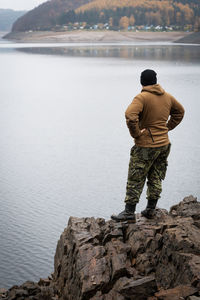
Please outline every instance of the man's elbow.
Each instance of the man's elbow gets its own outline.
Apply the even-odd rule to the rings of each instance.
[[[130,120],[130,114],[127,109],[125,112],[125,117],[127,121]]]
[[[183,106],[181,104],[181,107],[179,109],[179,114],[181,118],[182,119],[183,119],[185,112],[185,110]]]
[[[185,109],[183,107],[182,112],[182,119],[184,117],[185,113]]]
[[[184,117],[185,113],[185,109],[183,108],[182,108],[179,114],[179,121],[181,122]]]

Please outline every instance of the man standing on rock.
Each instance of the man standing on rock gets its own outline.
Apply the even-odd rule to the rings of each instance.
[[[112,215],[111,218],[116,221],[128,221],[135,222],[135,211],[136,205],[139,201],[146,180],[147,178],[147,208],[140,213],[147,218],[153,218],[157,202],[160,197],[162,189],[162,181],[165,177],[167,168],[167,158],[169,154],[171,145],[168,136],[168,132],[176,127],[181,121],[184,115],[184,108],[173,96],[164,91],[162,87],[157,82],[157,75],[155,71],[147,69],[142,72],[141,75],[140,80],[142,87],[141,93],[136,96],[133,101],[128,107],[125,114],[128,127],[131,135],[135,139],[135,144],[131,150],[127,184],[125,202],[125,210],[117,215]]]

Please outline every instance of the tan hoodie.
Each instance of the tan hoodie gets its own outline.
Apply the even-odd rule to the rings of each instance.
[[[144,86],[140,94],[135,97],[133,101],[128,107],[125,113],[127,124],[131,135],[135,140],[135,145],[142,147],[158,147],[163,146],[169,144],[168,131],[174,129],[181,121],[184,115],[184,109],[182,105],[171,95],[165,92],[159,84]],[[142,134],[141,129],[146,129]]]

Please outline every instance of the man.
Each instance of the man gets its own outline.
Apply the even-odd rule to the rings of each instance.
[[[147,218],[153,218],[157,202],[160,197],[162,189],[162,181],[165,178],[167,166],[167,158],[169,154],[171,145],[168,136],[168,132],[176,127],[181,121],[184,115],[184,108],[173,96],[164,91],[162,87],[157,82],[157,75],[155,71],[147,69],[141,73],[140,81],[142,86],[142,92],[136,96],[133,101],[128,107],[125,114],[128,127],[131,135],[135,140],[135,144],[131,150],[128,177],[125,201],[125,210],[117,215],[112,215],[111,218],[116,221],[128,221],[135,222],[135,211],[136,205],[139,201],[146,180],[147,178],[147,206],[145,210],[140,213]]]

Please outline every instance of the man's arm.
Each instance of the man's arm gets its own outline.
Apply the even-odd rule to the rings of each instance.
[[[172,98],[172,105],[170,113],[170,118],[167,124],[168,130],[172,130],[182,121],[184,114],[185,111],[182,105],[173,97]]]
[[[143,108],[143,104],[142,100],[137,97],[135,97],[133,101],[128,107],[125,113],[126,121],[130,133],[133,138],[135,138],[139,137],[142,133],[139,127],[139,114],[142,112]]]

